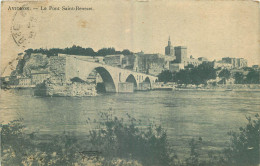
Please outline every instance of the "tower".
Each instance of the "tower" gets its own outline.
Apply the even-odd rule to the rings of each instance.
[[[174,47],[175,51],[176,61],[178,63],[184,63],[185,61],[186,59],[187,61],[187,47],[185,46],[177,46],[179,47]]]
[[[165,47],[165,55],[172,56],[174,56],[174,49],[172,45],[171,44],[170,35],[168,41],[168,46]]]
[[[171,46],[170,35],[168,41],[168,46]]]

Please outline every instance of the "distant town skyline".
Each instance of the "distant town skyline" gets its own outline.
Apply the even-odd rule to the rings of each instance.
[[[62,4],[55,2],[51,2],[47,5],[57,6],[71,6],[75,5],[92,7],[93,11],[32,11],[33,16],[37,19],[35,31],[36,35],[25,47],[20,47],[15,44],[9,30],[13,23],[12,18],[16,11],[8,11],[8,7],[11,3],[5,5],[6,1],[2,5],[2,12],[10,12],[10,16],[2,18],[2,25],[1,70],[5,67],[8,62],[15,58],[17,54],[29,48],[65,48],[74,45],[78,45],[84,47],[90,47],[96,50],[106,47],[113,47],[118,50],[128,49],[134,52],[157,53],[164,54],[165,49],[170,35],[172,46],[187,46],[188,56],[199,57],[205,57],[211,60],[219,60],[224,57],[246,58],[250,67],[255,64],[260,64],[259,31],[259,10],[257,2],[243,1],[169,1],[164,0],[160,1],[139,2],[135,1],[110,1],[106,2],[100,1],[80,3],[76,2],[67,2]],[[46,4],[38,2],[38,7]]]

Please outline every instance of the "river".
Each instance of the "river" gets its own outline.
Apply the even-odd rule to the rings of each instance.
[[[231,130],[238,131],[239,126],[244,126],[247,122],[245,116],[253,116],[260,111],[260,92],[234,91],[198,91],[194,90],[178,91],[155,91],[139,92],[124,94],[105,94],[92,97],[39,97],[33,96],[32,90],[10,90],[6,91],[2,90],[0,101],[0,115],[1,123],[5,124],[14,119],[23,118],[28,132],[37,131],[43,134],[57,134],[64,131],[72,133],[76,135],[88,134],[89,130],[94,128],[95,124],[94,121],[100,121],[100,112],[108,112],[120,118],[126,118],[127,114],[141,121],[141,126],[146,127],[151,122],[157,124],[161,124],[163,128],[167,130],[170,142],[179,153],[186,153],[188,149],[188,141],[192,138],[202,137],[207,149],[221,149],[229,139],[227,132]],[[92,123],[87,123],[88,118],[92,119]]]

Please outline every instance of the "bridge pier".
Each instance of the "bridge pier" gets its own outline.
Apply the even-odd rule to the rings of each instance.
[[[151,86],[150,83],[146,82],[139,83],[136,88],[134,85],[134,83],[128,82],[120,82],[122,83],[118,83],[118,91],[116,92],[121,93],[131,93],[135,91],[146,91],[151,90]]]
[[[105,83],[105,88],[106,92],[110,93],[114,93],[117,92],[114,85],[109,83]]]
[[[139,85],[138,90],[141,91],[146,91],[151,89],[151,84],[147,82],[141,82],[143,83],[139,83]]]
[[[126,82],[120,82],[122,83],[118,83],[118,93],[130,93],[134,92],[134,83]]]

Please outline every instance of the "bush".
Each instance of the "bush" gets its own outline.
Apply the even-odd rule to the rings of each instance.
[[[174,157],[173,152],[168,143],[167,136],[166,132],[162,128],[161,126],[157,126],[152,124],[144,130],[138,127],[137,128],[138,123],[136,119],[128,115],[127,121],[112,116],[106,113],[102,113],[101,115],[104,122],[100,124],[103,126],[99,129],[90,131],[91,141],[92,145],[97,149],[101,149],[103,157],[107,159],[120,158],[131,159],[139,161],[144,165],[154,165],[158,166],[163,165],[165,166],[174,164]]]
[[[19,119],[10,122],[6,125],[2,125],[1,136],[2,156],[2,165],[6,166],[13,165],[73,165],[78,159],[77,154],[79,146],[75,137],[69,136],[65,133],[61,134],[57,136],[50,136],[50,139],[39,143],[39,138],[35,132],[28,134],[25,133],[25,127],[23,124],[23,119]]]
[[[257,166],[259,163],[259,159],[260,155],[259,153],[260,133],[260,119],[258,114],[255,115],[255,120],[253,120],[249,117],[246,117],[248,124],[244,127],[240,127],[239,129],[239,133],[234,132],[230,132],[228,133],[231,137],[231,141],[229,147],[224,150],[225,162],[227,165],[242,166]]]
[[[168,142],[166,131],[160,126],[155,125],[152,123],[146,128],[139,128],[140,122],[128,115],[126,120],[118,118],[106,113],[101,113],[101,118],[102,122],[98,123],[101,127],[90,131],[90,138],[84,140],[80,143],[76,136],[65,133],[57,135],[49,135],[45,138],[41,137],[35,132],[26,134],[22,119],[12,121],[6,125],[1,125],[1,153],[2,165],[52,165],[56,166],[77,165],[132,165],[139,166],[143,165],[160,166],[174,165],[183,166],[257,166],[259,163],[260,119],[258,114],[253,118],[247,117],[248,125],[239,128],[239,132],[229,132],[230,138],[229,146],[222,151],[213,152],[209,152],[207,159],[202,159],[203,149],[202,139],[193,139],[189,142],[190,150],[190,155],[183,161],[178,160],[177,157]],[[101,152],[100,156],[93,158],[82,155],[85,150],[91,147]],[[83,159],[88,158],[88,160]]]
[[[186,160],[186,165],[193,166],[197,166],[201,165],[199,159],[200,153],[199,151],[201,150],[202,142],[202,141],[201,136],[197,142],[194,138],[192,139],[191,140],[189,144],[190,148],[190,155]]]

